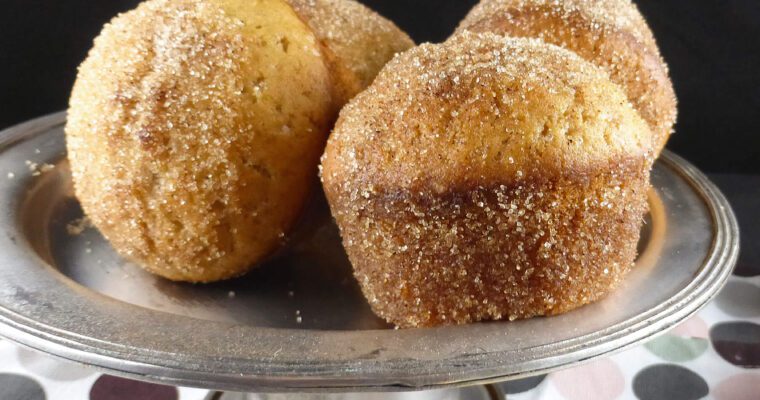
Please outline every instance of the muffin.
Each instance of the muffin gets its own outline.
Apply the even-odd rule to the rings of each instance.
[[[325,55],[336,82],[338,104],[341,108],[347,101],[369,85],[383,66],[397,53],[402,52],[414,46],[414,42],[407,35],[390,21],[355,0],[288,0],[295,10],[313,30],[319,40],[323,43]]]
[[[358,281],[374,312],[399,327],[421,327],[560,314],[601,298],[616,287],[633,265],[644,214],[654,153],[650,129],[627,100],[624,92],[604,71],[567,50],[538,40],[465,32],[440,45],[426,44],[402,54],[389,63],[370,87],[352,100],[342,111],[322,160],[322,183]]]
[[[667,66],[661,56],[654,37],[645,20],[631,0],[570,0],[564,1],[542,0],[482,0],[466,17],[459,26],[458,31],[490,32],[508,36],[537,38],[568,49],[605,70],[610,74],[612,81],[622,86],[629,100],[652,129],[657,154],[663,149],[672,131],[677,115],[677,103]]]
[[[175,281],[207,282],[239,276],[275,250],[296,219],[306,199],[333,118],[332,79],[315,35],[285,1],[191,0],[151,0],[107,24],[80,70],[70,101],[66,137],[76,194],[87,216],[120,254],[152,272]]]

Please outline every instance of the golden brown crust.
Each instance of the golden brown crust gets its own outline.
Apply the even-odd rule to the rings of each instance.
[[[489,32],[511,36],[539,38],[547,42],[564,47],[575,52],[583,58],[604,68],[610,75],[613,81],[623,86],[630,101],[649,125],[655,137],[657,153],[661,151],[671,134],[677,115],[677,102],[667,67],[662,58],[652,33],[636,7],[630,0],[577,0],[561,1],[539,0],[482,0],[462,22],[457,31]]]
[[[169,279],[199,282],[219,280],[240,275],[275,249],[295,220],[307,196],[333,115],[331,78],[322,57],[318,41],[289,5],[280,0],[150,0],[107,24],[82,67],[72,94],[66,133],[76,193],[87,215],[120,254]]]
[[[400,327],[427,326],[560,313],[595,300],[614,288],[632,265],[644,210],[653,151],[649,130],[620,90],[603,72],[568,51],[536,40],[502,38],[491,34],[462,33],[441,45],[424,45],[393,59],[371,86],[344,109],[323,157],[323,184],[358,279],[375,312]]]
[[[338,102],[341,107],[354,96],[369,85],[383,66],[397,53],[402,52],[414,46],[414,41],[394,24],[360,3],[353,0],[287,0],[312,29],[322,42],[329,65],[337,82]]]
[[[573,176],[541,179],[534,182],[508,182],[511,186],[484,187],[451,193],[411,192],[379,193],[368,198],[352,198],[350,193],[329,192],[334,215],[342,229],[344,244],[356,271],[356,276],[375,313],[400,327],[417,327],[467,323],[485,320],[514,319],[562,313],[599,299],[618,286],[630,268],[635,257],[642,216],[646,209],[645,194],[649,186],[646,168],[639,160],[628,165],[623,161],[593,168],[593,175],[583,179]]]
[[[568,170],[584,170],[588,165],[634,154],[644,157],[651,153],[651,136],[647,127],[630,105],[618,86],[611,82],[605,73],[571,52],[534,40],[525,39],[516,41],[490,34],[473,34],[466,32],[449,40],[445,46],[425,44],[398,56],[388,64],[373,84],[344,108],[328,143],[323,174],[337,182],[372,182],[374,186],[407,188],[430,187],[444,191],[448,188],[513,179],[543,171],[557,175]],[[619,134],[620,126],[633,127],[627,133]]]

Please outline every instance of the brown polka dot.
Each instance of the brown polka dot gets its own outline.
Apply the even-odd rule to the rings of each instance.
[[[716,352],[724,359],[734,365],[746,368],[760,368],[760,325],[749,322],[728,322],[715,325],[710,329],[710,339]]]
[[[178,392],[176,387],[143,382],[106,375],[102,375],[93,385],[89,395],[90,400],[178,400]]]

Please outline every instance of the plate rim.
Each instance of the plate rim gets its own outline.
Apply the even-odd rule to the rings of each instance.
[[[679,175],[702,201],[712,217],[713,241],[702,268],[691,282],[662,304],[617,324],[583,336],[578,336],[557,344],[557,349],[547,352],[538,360],[526,363],[521,373],[499,373],[497,367],[489,367],[475,372],[454,374],[431,371],[405,378],[410,366],[397,360],[375,362],[386,365],[386,373],[374,377],[373,381],[383,384],[367,384],[367,379],[353,370],[351,365],[341,362],[323,364],[324,370],[301,371],[292,365],[260,360],[245,360],[247,365],[257,371],[268,371],[275,375],[245,375],[219,374],[208,380],[209,373],[188,368],[184,369],[161,364],[164,354],[154,351],[152,363],[148,348],[141,362],[125,360],[130,351],[113,343],[106,343],[114,348],[104,351],[92,345],[94,338],[76,337],[9,310],[0,303],[0,335],[20,344],[66,360],[92,365],[112,374],[167,384],[230,390],[321,391],[415,390],[485,383],[521,378],[560,369],[569,365],[622,351],[666,330],[697,312],[718,293],[729,277],[738,256],[739,244],[739,232],[737,220],[726,198],[708,178],[689,162],[665,149],[660,159],[669,169]],[[44,132],[65,122],[65,112],[59,112],[23,123],[0,132],[0,153],[20,141]],[[472,365],[483,359],[484,354],[461,354],[450,362]],[[268,328],[258,327],[259,330],[304,334],[303,330]],[[515,350],[487,354],[502,360]],[[547,359],[553,360],[552,367],[542,367],[534,364]],[[101,295],[95,294],[109,301],[133,307],[138,307]],[[318,331],[323,335],[338,331]],[[361,364],[371,364],[371,360],[362,360]],[[184,362],[193,362],[192,357],[187,357]],[[582,350],[584,357],[579,360],[578,355]]]

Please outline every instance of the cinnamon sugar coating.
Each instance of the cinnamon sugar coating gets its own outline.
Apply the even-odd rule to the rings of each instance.
[[[463,20],[457,31],[490,32],[508,36],[539,38],[549,43],[561,46],[574,52],[583,58],[605,69],[614,81],[624,88],[629,100],[649,125],[653,133],[658,154],[664,147],[673,129],[677,115],[677,102],[667,66],[661,56],[654,37],[646,22],[635,5],[629,0],[482,0]]]
[[[120,15],[105,27],[81,68],[71,98],[66,130],[68,151],[76,192],[86,214],[120,254],[157,274],[176,281],[207,282],[241,275],[276,249],[296,219],[307,197],[334,113],[331,77],[316,36],[284,0],[149,0],[130,12]]]
[[[414,46],[414,42],[392,22],[384,18],[369,8],[354,0],[288,0],[295,10],[313,30],[323,45],[324,52],[331,70],[335,79],[339,106],[342,107],[347,101],[369,85],[383,66],[397,53],[402,52]]]
[[[465,32],[440,45],[423,45],[394,58],[365,93],[359,94],[342,112],[322,160],[323,185],[360,284],[375,313],[400,327],[420,327],[557,314],[597,300],[616,287],[633,264],[644,212],[654,151],[650,130],[606,73],[567,50],[539,41]]]

